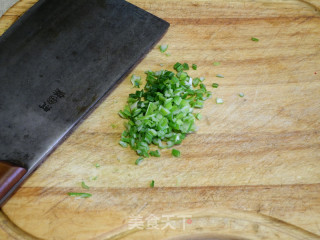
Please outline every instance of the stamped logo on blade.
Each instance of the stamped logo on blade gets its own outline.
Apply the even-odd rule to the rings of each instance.
[[[52,95],[51,95],[40,105],[38,106],[46,112],[50,111],[52,107],[55,103],[57,103],[59,98],[64,98],[65,94],[65,93],[58,88],[54,90]]]

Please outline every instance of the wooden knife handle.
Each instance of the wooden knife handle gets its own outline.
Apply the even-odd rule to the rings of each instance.
[[[2,199],[9,191],[24,175],[27,171],[27,170],[21,167],[18,167],[6,162],[0,162],[0,199]]]

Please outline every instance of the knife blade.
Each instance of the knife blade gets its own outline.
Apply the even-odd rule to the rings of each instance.
[[[120,80],[124,78],[145,55],[160,39],[168,29],[169,23],[125,1],[113,0],[58,0],[54,1],[40,0],[15,23],[0,39],[0,174],[0,206],[4,203],[21,184],[45,159],[90,110],[108,94]]]

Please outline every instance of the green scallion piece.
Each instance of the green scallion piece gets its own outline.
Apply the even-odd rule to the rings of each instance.
[[[184,69],[182,64],[178,62],[174,65],[174,69],[178,72],[184,71],[182,70]]]
[[[175,104],[179,106],[181,104],[182,98],[179,96],[175,96],[173,100]]]
[[[91,179],[93,180],[97,180],[98,176],[96,176]]]
[[[141,163],[144,159],[143,157],[139,157],[135,162],[136,165],[140,165]]]
[[[120,141],[119,140],[119,144],[123,147],[126,148],[128,145],[126,142]]]
[[[220,78],[224,78],[224,76],[220,74],[217,74],[216,77]]]
[[[111,124],[111,126],[113,129],[117,128],[117,125],[115,124]]]
[[[217,83],[213,83],[212,86],[214,88],[218,88],[219,84]]]
[[[259,39],[254,37],[252,37],[251,40],[257,42],[259,41]]]
[[[179,150],[175,149],[172,149],[172,156],[176,157],[180,157],[180,155],[181,155]]]
[[[196,64],[192,64],[192,68],[193,70],[197,70],[197,65]]]
[[[240,97],[244,97],[244,93],[239,93],[239,95]]]
[[[87,189],[89,189],[89,186],[86,185],[84,181],[83,180],[81,184],[82,188]]]
[[[88,198],[92,196],[92,194],[87,193],[83,193],[69,192],[68,195],[71,196],[75,197]]]
[[[133,86],[134,87],[135,87],[139,88],[141,83],[141,77],[136,75],[132,75],[131,78],[131,82]]]
[[[197,113],[196,116],[197,119],[200,120],[202,119],[202,117],[201,113]]]
[[[223,99],[219,98],[216,98],[216,103],[219,104],[223,104],[224,103]]]
[[[159,48],[162,53],[166,52],[168,48],[168,44],[163,44],[159,46]]]
[[[154,150],[156,151],[151,151],[148,153],[152,156],[156,157],[160,157],[161,155],[159,150]]]
[[[100,166],[99,162],[98,164],[97,162],[95,165],[96,168],[99,168]]]
[[[184,70],[189,70],[189,65],[186,63],[184,63],[183,66]]]
[[[197,87],[201,81],[200,80],[199,78],[195,78],[195,80],[194,78],[192,83],[194,87]]]
[[[155,181],[153,179],[150,184],[150,187],[153,188],[154,188]]]
[[[219,66],[220,64],[220,62],[214,62],[213,65],[215,66]]]

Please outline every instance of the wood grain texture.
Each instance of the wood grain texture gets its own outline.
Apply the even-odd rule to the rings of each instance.
[[[0,237],[17,238],[24,236],[48,239],[248,239],[320,239],[320,35],[319,1],[274,0],[270,1],[224,0],[173,1],[131,0],[132,3],[170,22],[172,26],[160,43],[168,43],[171,56],[167,57],[155,47],[133,72],[142,76],[146,69],[159,70],[161,62],[167,70],[177,61],[199,64],[197,71],[190,70],[190,76],[205,76],[208,89],[214,81],[221,85],[215,90],[213,99],[207,101],[202,112],[204,119],[198,122],[199,131],[188,136],[179,149],[183,155],[179,158],[172,158],[169,150],[164,150],[161,157],[148,159],[139,167],[134,165],[136,156],[131,150],[122,148],[117,144],[123,128],[123,120],[116,114],[125,104],[127,95],[133,91],[128,77],[112,93],[47,160],[25,183],[2,209],[11,222],[0,220]],[[130,230],[130,216],[148,217],[151,213],[159,217],[166,214],[173,214],[177,229],[153,230]],[[0,31],[4,30],[36,1],[32,0],[26,1],[22,0],[0,19]],[[80,183],[83,179],[88,184],[93,195],[90,199],[77,199],[69,197],[66,193],[72,191],[82,191]],[[183,232],[181,215],[191,215],[192,222]],[[223,97],[225,104],[215,105],[215,97]],[[155,189],[149,188],[149,182],[155,179]],[[251,42],[250,37],[258,37],[260,42]],[[215,74],[224,74],[224,79],[215,78]],[[214,61],[222,62],[220,66],[212,66]],[[243,99],[238,96],[241,91],[246,95]],[[160,228],[165,223],[161,217]],[[95,167],[96,162],[100,164],[100,168]]]

